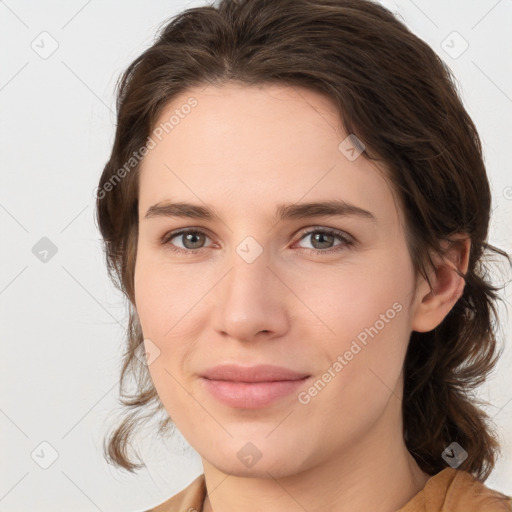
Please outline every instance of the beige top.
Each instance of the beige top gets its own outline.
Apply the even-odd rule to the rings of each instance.
[[[451,468],[445,468],[428,480],[424,488],[405,505],[396,512],[512,512],[512,498],[487,487],[467,472]],[[163,503],[145,512],[203,512],[203,504],[206,494],[205,474],[201,474],[186,488]]]

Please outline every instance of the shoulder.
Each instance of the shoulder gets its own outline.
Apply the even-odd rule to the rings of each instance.
[[[451,468],[447,468],[429,479],[423,491],[427,511],[448,510],[455,512],[512,512],[512,498],[490,488],[474,477],[471,473]]]
[[[181,491],[164,502],[144,512],[202,512],[203,504],[206,494],[206,487],[204,473],[200,475],[185,488]]]
[[[436,512],[447,510],[451,512],[512,512],[512,498],[490,488],[467,472],[450,468],[446,468],[429,479],[421,492],[399,512],[415,511]],[[202,512],[206,491],[205,477],[202,473],[184,489],[164,502],[144,512]]]

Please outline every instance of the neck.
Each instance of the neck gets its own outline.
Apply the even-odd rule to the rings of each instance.
[[[227,474],[203,459],[204,474],[208,493],[204,505],[204,512],[234,512],[241,509],[247,512],[256,512],[263,509],[267,512],[276,512],[286,510],[292,512],[322,512],[328,510],[332,512],[367,512],[377,510],[381,512],[396,512],[422,490],[430,476],[422,471],[406,448],[402,434],[401,401],[392,396],[387,408],[377,423],[363,436],[355,442],[351,440],[349,448],[345,445],[320,464],[297,473],[292,471],[275,479],[270,473],[268,478],[254,478],[249,475]]]

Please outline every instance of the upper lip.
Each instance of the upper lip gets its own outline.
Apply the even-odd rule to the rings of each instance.
[[[220,380],[244,382],[258,382],[281,381],[300,380],[310,375],[303,372],[296,371],[283,367],[265,364],[247,367],[233,364],[223,364],[208,369],[200,375],[203,377],[212,380]]]

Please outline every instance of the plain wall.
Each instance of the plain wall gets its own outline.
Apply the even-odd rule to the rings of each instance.
[[[133,476],[107,465],[101,453],[102,435],[116,421],[119,372],[126,317],[125,301],[108,280],[94,214],[95,191],[113,140],[115,120],[114,84],[123,69],[152,43],[158,28],[178,11],[207,2],[163,1],[50,1],[8,0],[0,3],[0,157],[1,161],[0,218],[3,242],[0,246],[0,314],[2,333],[0,360],[0,511],[19,512],[31,510],[46,512],[57,510],[126,512],[145,510],[181,490],[203,471],[199,457],[180,436],[167,442],[151,442],[150,432],[141,442],[148,468]],[[463,99],[481,134],[493,193],[493,219],[490,241],[512,253],[512,141],[512,40],[512,1],[403,0],[382,2],[400,14],[412,31],[427,42],[450,66],[458,80]],[[492,403],[489,412],[497,425],[504,452],[486,485],[512,495],[512,368],[511,322],[502,308],[503,328],[500,341],[508,343],[495,375],[481,387],[478,395]],[[41,254],[47,254],[47,262],[41,261]]]

